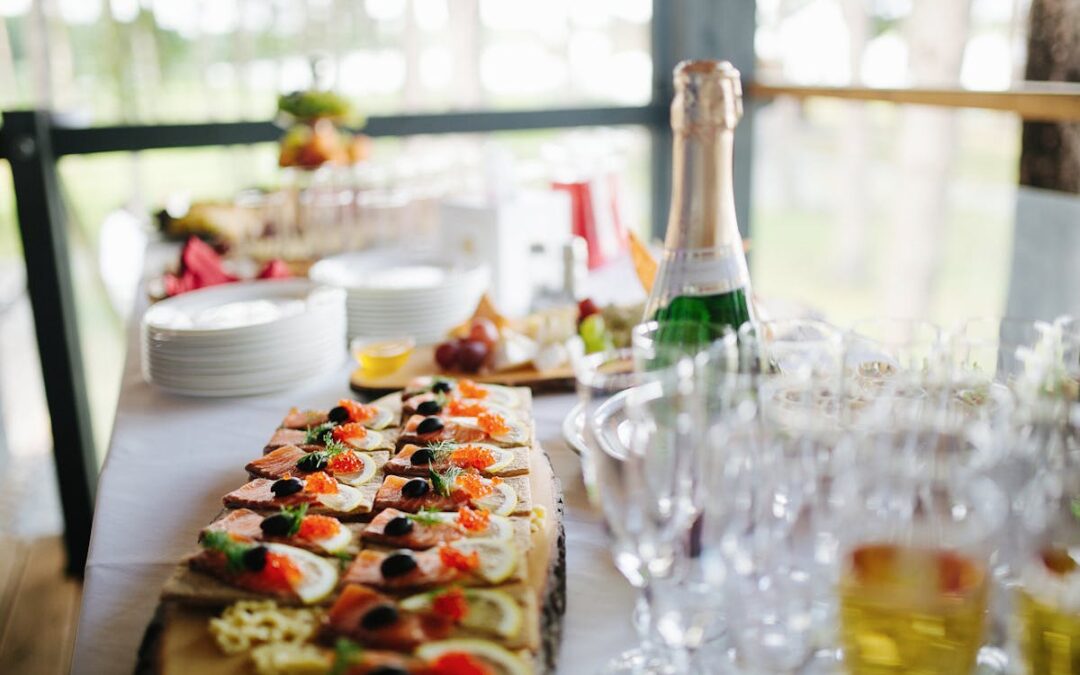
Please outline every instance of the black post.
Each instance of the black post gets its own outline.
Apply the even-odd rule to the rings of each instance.
[[[47,113],[39,111],[4,112],[2,132],[3,153],[10,161],[25,262],[28,288],[33,310],[38,347],[50,416],[56,469],[65,523],[65,540],[70,574],[81,575],[85,564],[89,542],[98,469],[94,446],[76,318],[76,305],[70,267],[66,223],[51,143],[51,124]]]

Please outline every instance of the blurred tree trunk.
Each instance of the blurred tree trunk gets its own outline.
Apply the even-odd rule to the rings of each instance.
[[[1080,82],[1080,0],[1032,0],[1029,22],[1028,54],[1024,78],[1029,81]],[[1021,185],[1055,190],[1072,193],[1080,193],[1080,122],[1062,123],[1030,121],[1023,124],[1020,176]]]
[[[898,316],[924,316],[930,313],[931,292],[939,269],[948,213],[948,191],[954,180],[950,175],[956,140],[954,110],[925,106],[903,106],[900,119],[898,175],[896,179],[896,199],[889,228],[885,262],[885,313]],[[906,23],[905,32],[909,47],[909,62],[913,85],[926,86],[955,86],[959,77],[964,48],[967,42],[970,0],[939,0],[934,2],[915,2]]]
[[[867,161],[869,136],[866,112],[867,104],[863,102],[849,102],[844,104],[844,123],[840,143],[842,182],[848,188],[848,196],[840,200],[836,243],[837,261],[836,273],[841,281],[848,284],[864,282],[867,275],[869,218],[868,210],[870,181],[867,172]],[[869,20],[865,3],[860,0],[844,0],[842,7],[848,32],[851,85],[860,84],[863,55],[868,39]]]

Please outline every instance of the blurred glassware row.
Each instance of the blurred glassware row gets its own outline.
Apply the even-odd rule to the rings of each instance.
[[[641,324],[635,331],[633,349],[591,355],[577,364],[579,394],[585,411],[583,471],[589,493],[607,523],[616,567],[642,592],[635,618],[642,646],[613,660],[608,672],[921,673],[1076,673],[1080,659],[1080,329],[1077,319],[1040,322],[971,320],[947,332],[924,321],[874,319],[842,331],[818,321],[786,320],[744,326],[737,333],[681,322]]]

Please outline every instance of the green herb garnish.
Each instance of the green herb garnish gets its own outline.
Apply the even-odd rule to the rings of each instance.
[[[407,514],[406,517],[410,520],[417,523],[429,526],[442,524],[444,521],[435,514],[441,513],[435,509],[422,509],[414,514]]]
[[[324,439],[325,447],[324,451],[328,459],[348,451],[349,453],[352,449],[347,445],[332,438],[332,435],[328,433]]]
[[[349,671],[350,667],[358,661],[362,653],[362,648],[356,643],[351,640],[344,638],[339,638],[334,645],[334,656],[333,663],[327,675],[343,675]]]
[[[433,486],[434,491],[441,496],[446,497],[450,497],[457,477],[462,471],[459,467],[453,467],[441,474],[433,470],[429,470],[429,476]]]
[[[293,536],[297,534],[300,528],[303,519],[306,515],[308,508],[308,503],[293,507],[282,507],[280,513],[290,519],[291,523],[288,536]]]
[[[227,562],[227,569],[231,572],[239,572],[245,570],[244,556],[253,546],[233,540],[227,532],[219,530],[215,530],[204,533],[201,544],[207,549],[218,551],[225,555]]]
[[[304,444],[318,444],[324,439],[325,435],[333,429],[335,425],[331,422],[327,422],[313,427],[309,427],[306,432]]]
[[[451,441],[439,441],[441,442],[429,443],[424,447],[432,452],[433,459],[433,463],[437,463],[444,460],[449,459],[449,455],[458,447],[458,443]]]

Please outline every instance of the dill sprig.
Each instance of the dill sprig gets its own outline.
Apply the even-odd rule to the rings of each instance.
[[[227,563],[227,569],[232,572],[238,572],[245,569],[243,557],[252,546],[248,544],[235,541],[226,531],[215,530],[204,533],[201,544],[207,549],[218,551],[225,555]]]
[[[351,666],[358,661],[362,653],[362,648],[355,642],[346,638],[339,638],[334,645],[334,659],[328,675],[344,675],[350,670]]]
[[[324,453],[325,451],[327,458],[331,458],[345,452],[349,452],[353,449],[347,445],[332,438],[333,437],[328,433],[324,439],[325,447]]]
[[[297,534],[301,526],[303,519],[306,515],[308,508],[308,504],[304,503],[294,507],[282,507],[280,513],[290,519],[291,523],[287,536],[293,536]]]
[[[431,451],[434,463],[448,459],[450,454],[458,447],[458,443],[451,441],[441,441],[427,444],[425,448]]]
[[[443,520],[435,514],[440,513],[435,509],[422,509],[414,514],[406,514],[408,519],[419,524],[429,526],[442,524]]]
[[[442,473],[429,469],[429,476],[433,486],[434,491],[441,496],[450,498],[457,476],[463,472],[459,467],[452,467]]]
[[[311,427],[306,430],[305,440],[305,444],[316,444],[321,443],[324,438],[335,426],[332,422],[327,422]]]

